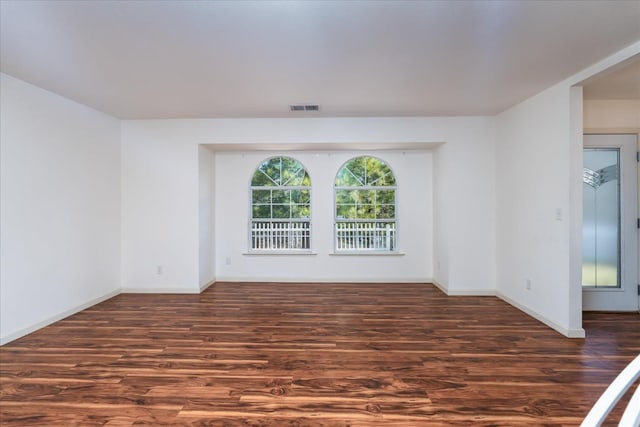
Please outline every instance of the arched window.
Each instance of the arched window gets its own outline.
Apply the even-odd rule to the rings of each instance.
[[[311,181],[303,165],[293,158],[287,157],[273,157],[262,162],[252,176],[250,190],[251,196],[250,248],[257,251],[266,250],[310,250],[310,193]]]
[[[381,160],[373,157],[364,156],[351,159],[338,171],[335,181],[335,251],[395,251],[397,239],[396,228],[397,223],[396,214],[396,194],[397,188],[395,176],[389,166]]]

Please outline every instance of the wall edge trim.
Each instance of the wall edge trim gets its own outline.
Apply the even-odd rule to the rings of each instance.
[[[200,293],[204,292],[207,289],[211,286],[217,281],[214,279],[200,286],[199,289]]]
[[[442,284],[435,280],[432,280],[431,283],[442,292],[446,295],[449,296],[448,287]]]
[[[549,319],[537,312],[517,302],[499,291],[497,291],[496,296],[502,300],[548,326],[568,338],[585,338],[586,334],[585,330],[583,328],[569,329],[564,327]]]
[[[471,289],[451,290],[447,287],[434,280],[431,283],[444,293],[445,295],[450,296],[496,296],[496,289]]]
[[[421,283],[432,284],[433,280],[430,278],[420,277],[422,278],[372,278],[368,279],[340,278],[324,278],[300,277],[287,278],[247,277],[240,277],[218,276],[213,282],[246,282],[269,283],[400,283]]]
[[[199,287],[195,289],[183,288],[145,288],[127,287],[121,289],[120,293],[125,294],[189,294],[197,294],[201,293],[203,289]]]
[[[14,332],[0,338],[0,346],[4,345],[13,341],[36,331],[84,310],[100,303],[116,296],[121,293],[120,287],[101,296],[92,299],[55,315],[33,324],[27,327]]]
[[[448,294],[450,296],[491,296],[496,297],[496,291],[493,289],[479,289],[475,290],[469,289],[463,289],[461,290],[450,290]]]

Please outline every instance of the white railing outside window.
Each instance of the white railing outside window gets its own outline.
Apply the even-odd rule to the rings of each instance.
[[[336,251],[360,251],[364,250],[379,251],[391,251],[395,250],[396,244],[396,233],[395,222],[338,222],[335,224],[336,228]]]
[[[253,220],[251,223],[251,246],[253,250],[291,250],[310,249],[310,223],[303,221],[285,221],[281,222],[275,221],[261,221]]]

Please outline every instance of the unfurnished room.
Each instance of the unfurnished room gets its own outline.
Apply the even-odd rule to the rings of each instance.
[[[617,426],[640,427],[640,274],[639,270],[640,0],[582,1],[418,1],[0,0],[0,426]]]

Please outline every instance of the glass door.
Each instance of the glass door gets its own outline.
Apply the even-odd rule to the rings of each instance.
[[[583,168],[583,257],[582,272],[583,294],[583,310],[608,310],[631,311],[638,309],[637,288],[637,231],[636,140],[636,135],[586,135],[584,141]]]
[[[583,265],[582,280],[583,286],[597,288],[620,288],[621,284],[620,276],[621,268],[620,257],[621,253],[620,206],[620,182],[619,178],[620,164],[620,148],[584,148],[583,185]]]

